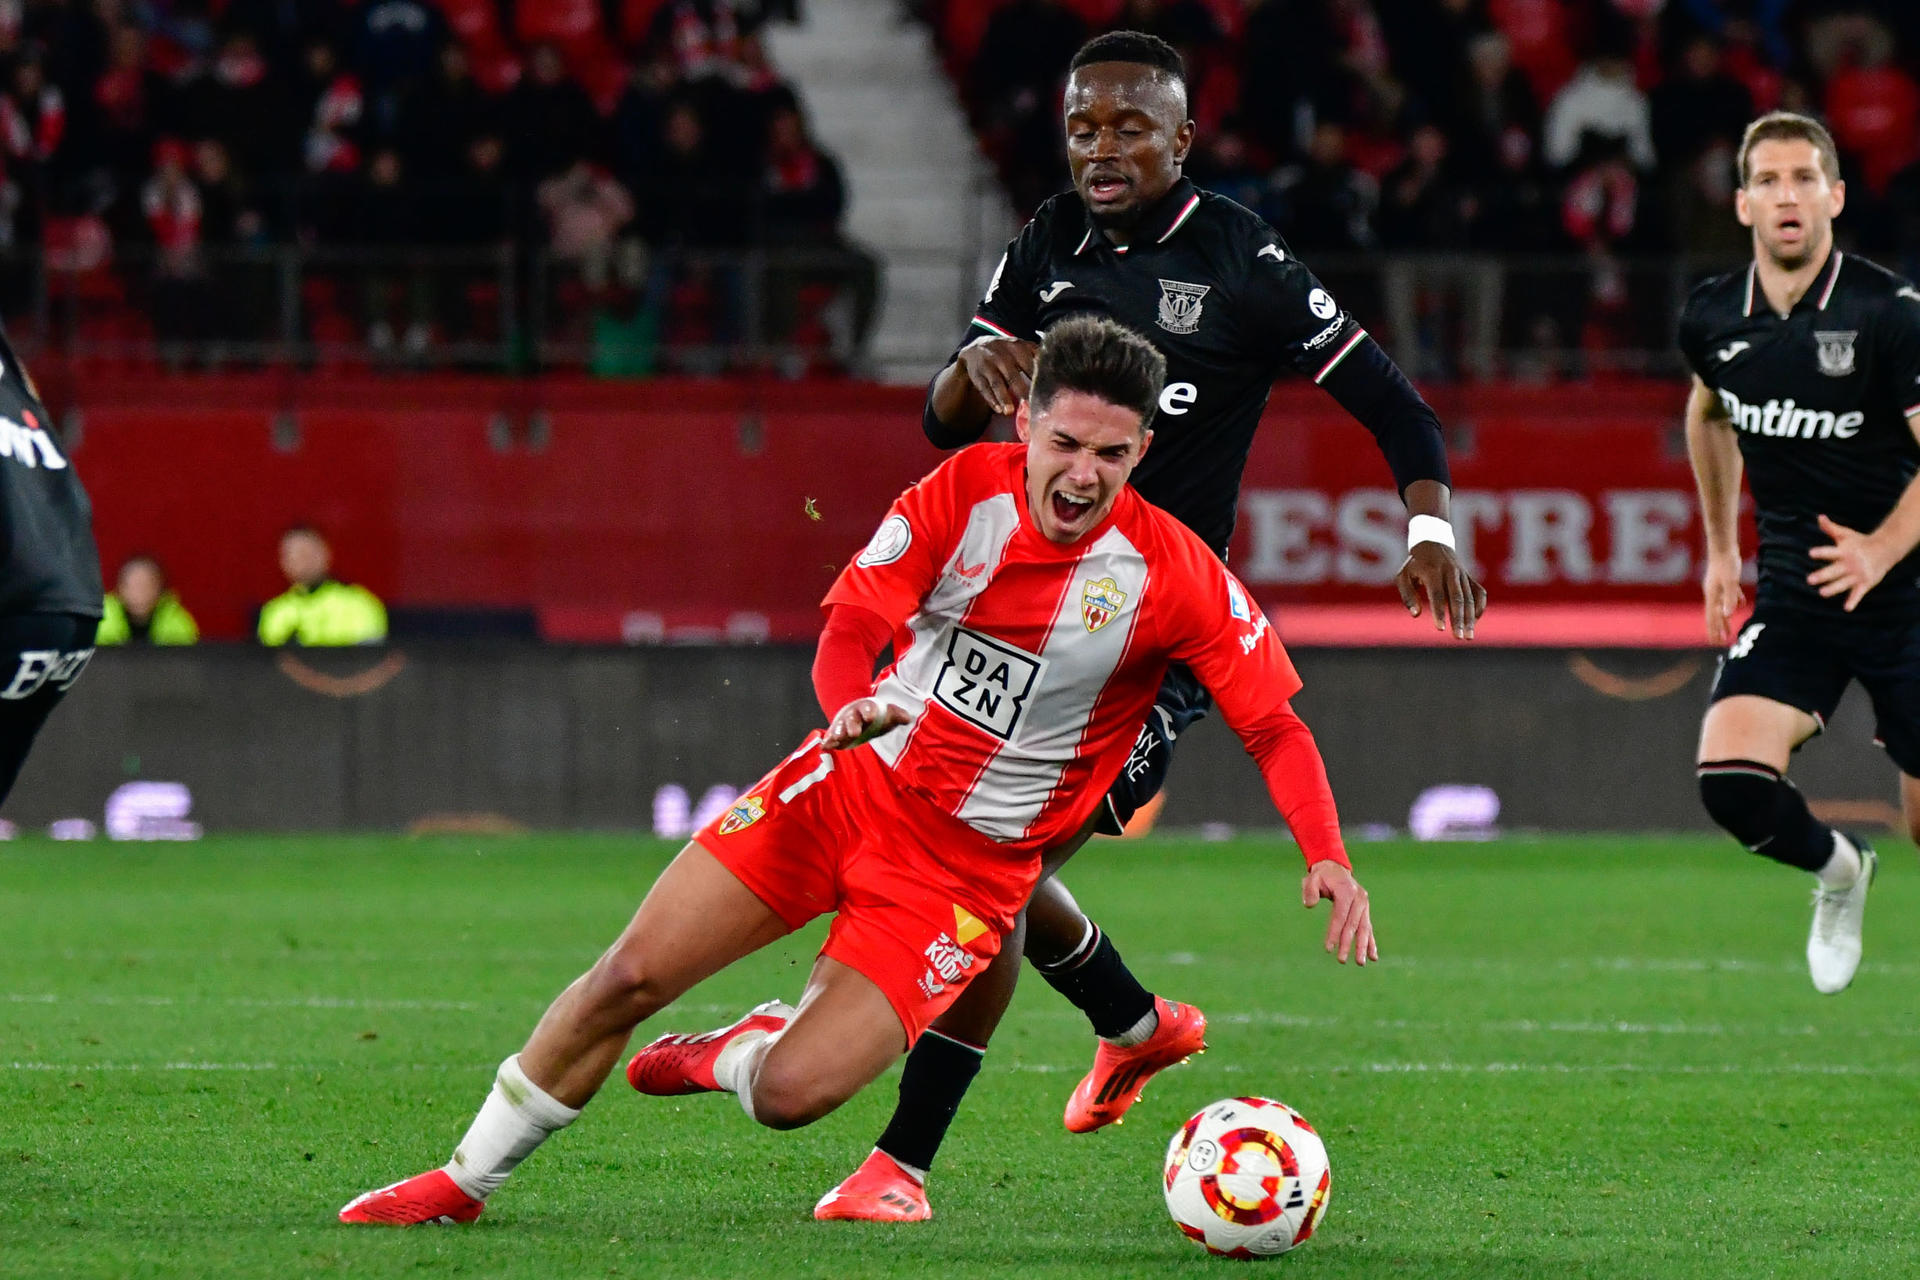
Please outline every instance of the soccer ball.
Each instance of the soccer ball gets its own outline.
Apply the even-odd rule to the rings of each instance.
[[[1303,1117],[1285,1104],[1265,1098],[1243,1097],[1217,1101],[1196,1114],[1174,1134],[1167,1151],[1164,1173],[1166,1205],[1179,1230],[1214,1254],[1242,1259],[1277,1256],[1308,1240],[1325,1211],[1330,1191],[1330,1167],[1323,1142]]]

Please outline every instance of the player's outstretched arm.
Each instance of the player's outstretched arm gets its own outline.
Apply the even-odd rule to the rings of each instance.
[[[1287,822],[1309,865],[1302,887],[1303,905],[1310,909],[1323,900],[1333,903],[1324,946],[1344,965],[1350,956],[1361,966],[1379,958],[1367,894],[1354,877],[1343,844],[1336,807],[1323,762],[1310,731],[1288,703],[1251,724],[1235,727],[1260,769],[1274,804]]]
[[[1030,391],[1038,344],[1022,339],[987,335],[967,345],[932,382],[922,426],[931,442],[941,448],[950,448],[977,440],[994,414],[1012,415]]]
[[[1410,482],[1403,496],[1410,514],[1409,555],[1394,578],[1396,589],[1412,617],[1421,615],[1423,594],[1437,630],[1451,629],[1458,639],[1473,639],[1476,622],[1486,609],[1487,593],[1459,558],[1451,539],[1449,487],[1437,480],[1425,479]]]
[[[874,739],[911,722],[911,716],[900,707],[869,697],[853,700],[833,716],[821,743],[827,750],[844,750]]]
[[[1359,965],[1378,960],[1379,954],[1374,934],[1367,892],[1353,876],[1351,868],[1331,861],[1320,863],[1311,868],[1303,881],[1303,905],[1310,909],[1323,899],[1333,903],[1325,941],[1325,950],[1337,953],[1337,960],[1344,964],[1351,953]]]
[[[1743,464],[1726,410],[1718,396],[1696,374],[1686,407],[1686,436],[1689,459],[1695,477],[1706,540],[1706,566],[1702,580],[1708,641],[1718,647],[1730,642],[1733,618],[1745,603],[1740,582],[1741,560],[1738,538],[1738,503]]]

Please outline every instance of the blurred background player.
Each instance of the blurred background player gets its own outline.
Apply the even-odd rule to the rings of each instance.
[[[331,577],[331,550],[325,538],[313,527],[302,525],[289,528],[279,540],[279,564],[290,585],[288,590],[262,607],[258,625],[258,638],[264,645],[345,646],[380,643],[387,638],[387,615],[383,603],[367,587],[340,582]]]
[[[1018,410],[1024,443],[967,449],[904,494],[830,592],[813,678],[831,721],[696,836],[658,879],[620,940],[553,1004],[522,1051],[502,1063],[494,1089],[448,1165],[357,1198],[339,1214],[349,1224],[471,1222],[520,1160],[575,1118],[612,1069],[635,1026],[703,979],[828,911],[838,912],[797,1011],[774,1000],[713,1033],[663,1036],[631,1058],[626,1078],[644,1094],[733,1091],[750,1117],[771,1128],[798,1128],[829,1113],[887,1068],[989,963],[1040,874],[1042,853],[1079,828],[1102,801],[1103,783],[1120,768],[1170,660],[1186,661],[1217,697],[1308,858],[1302,901],[1329,900],[1340,954],[1377,960],[1368,900],[1347,864],[1332,795],[1311,734],[1289,705],[1301,685],[1278,638],[1230,574],[1191,534],[1126,486],[1152,435],[1146,426],[1166,368],[1150,344],[1108,321],[1090,318],[1054,327],[1041,348],[1031,401]],[[913,635],[875,687],[869,673],[888,640]]]
[[[1687,407],[1687,438],[1709,550],[1703,584],[1709,640],[1728,645],[1700,734],[1697,777],[1708,814],[1747,848],[1818,877],[1807,957],[1815,989],[1834,994],[1850,984],[1861,958],[1864,904],[1878,861],[1866,842],[1820,823],[1785,775],[1792,752],[1825,726],[1850,681],[1858,680],[1872,700],[1879,740],[1899,770],[1908,831],[1920,837],[1920,524],[1920,291],[1882,268],[1833,245],[1833,222],[1847,200],[1833,139],[1821,124],[1806,116],[1777,111],[1751,123],[1740,148],[1736,215],[1751,230],[1753,262],[1744,270],[1709,279],[1693,292],[1680,319],[1679,344],[1695,375]],[[1759,579],[1755,612],[1734,637],[1733,620],[1743,606],[1737,512],[1744,469],[1758,513]]]
[[[1406,560],[1394,581],[1410,614],[1429,608],[1435,624],[1467,640],[1486,598],[1453,549],[1447,457],[1437,417],[1388,356],[1336,302],[1263,219],[1229,200],[1197,189],[1182,173],[1195,139],[1181,54],[1156,36],[1124,30],[1090,39],[1073,57],[1064,100],[1066,148],[1075,191],[1051,198],[1010,244],[957,354],[930,386],[923,425],[930,441],[946,448],[978,439],[995,414],[1012,414],[1029,392],[1039,336],[1064,316],[1107,313],[1152,339],[1168,360],[1168,381],[1153,422],[1157,443],[1132,480],[1141,494],[1182,521],[1223,559],[1234,525],[1241,477],[1275,378],[1309,376],[1373,433],[1411,516]],[[1065,1126],[1082,1133],[1119,1120],[1155,1072],[1203,1048],[1205,1021],[1199,1010],[1148,993],[1057,879],[1041,884],[1026,915],[1025,951],[1048,982],[1086,1013],[1099,1040],[1094,1066],[1067,1102]],[[866,1163],[821,1203],[820,1217],[923,1220],[930,1215],[923,1181],[1018,979],[1018,935],[994,971],[917,1045],[902,1077],[899,1107]],[[1173,667],[1097,828],[1114,835],[1164,784],[1173,744],[1210,706],[1191,672]],[[1050,855],[1049,872],[1085,841],[1091,829]]]
[[[52,419],[5,335],[0,333],[0,487],[0,512],[4,513],[5,552],[0,564],[0,707],[0,801],[9,795],[40,728],[91,658],[102,607],[102,583],[88,496],[54,433]]]
[[[195,621],[168,584],[162,565],[151,555],[140,554],[126,558],[118,571],[115,590],[104,597],[102,617],[94,643],[100,646],[137,645],[175,646],[196,644],[200,635]]]

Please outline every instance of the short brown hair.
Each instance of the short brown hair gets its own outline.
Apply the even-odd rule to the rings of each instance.
[[[1048,328],[1039,347],[1029,403],[1033,411],[1044,411],[1060,391],[1079,391],[1139,413],[1144,427],[1154,414],[1166,375],[1166,359],[1144,336],[1105,316],[1086,314],[1065,319]]]
[[[1830,133],[1824,125],[1810,116],[1788,111],[1772,111],[1751,122],[1745,130],[1738,153],[1739,183],[1744,188],[1750,179],[1750,158],[1752,150],[1761,142],[1773,140],[1801,140],[1813,144],[1819,153],[1821,167],[1830,182],[1836,183],[1841,180],[1836,146]]]

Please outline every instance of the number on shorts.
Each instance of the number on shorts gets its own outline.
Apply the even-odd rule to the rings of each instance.
[[[833,756],[823,751],[818,764],[814,769],[791,784],[778,793],[778,800],[783,804],[791,802],[794,798],[822,780],[833,771],[835,764]]]

